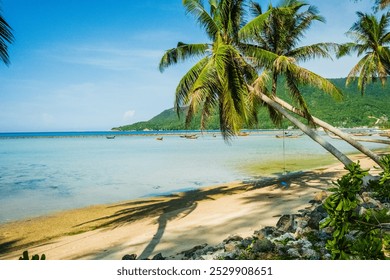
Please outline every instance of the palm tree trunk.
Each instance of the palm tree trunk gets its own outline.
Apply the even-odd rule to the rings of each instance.
[[[313,116],[312,117],[312,121],[313,119],[314,123],[320,126],[336,135],[342,139],[370,158],[376,163],[380,166],[382,167],[380,160],[380,157],[376,154],[362,145],[354,139],[347,134],[327,123]],[[292,106],[288,103],[281,99],[277,97],[275,97],[274,101],[289,111],[301,116],[304,117],[304,115],[302,111]]]
[[[334,156],[342,163],[346,166],[351,165],[349,164],[354,163],[344,154],[320,136],[313,130],[288,113],[282,106],[262,93],[258,93],[262,101],[266,103],[280,113],[287,119],[316,142],[319,144]]]

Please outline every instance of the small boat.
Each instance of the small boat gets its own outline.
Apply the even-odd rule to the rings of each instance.
[[[191,134],[193,135],[185,135],[184,137],[187,139],[197,139],[199,136],[195,134]]]
[[[113,136],[106,136],[107,139],[115,139],[115,135],[111,135]]]
[[[283,135],[275,135],[276,138],[300,138],[298,137],[302,136],[302,134],[300,135],[294,135],[290,133],[286,133]]]
[[[239,131],[238,136],[248,136],[249,134],[249,132],[240,132]]]
[[[163,140],[163,137],[157,137],[156,140],[161,141]]]
[[[353,136],[372,136],[372,133],[360,132],[356,133],[352,133]]]

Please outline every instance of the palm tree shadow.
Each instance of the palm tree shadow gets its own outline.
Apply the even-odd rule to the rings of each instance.
[[[97,228],[115,228],[139,220],[146,218],[153,218],[158,217],[156,223],[158,226],[156,232],[153,237],[140,255],[138,259],[146,259],[150,256],[163,237],[167,226],[170,221],[186,217],[196,209],[200,201],[210,200],[214,200],[216,195],[227,195],[235,193],[248,186],[246,183],[233,188],[225,186],[215,187],[217,188],[195,190],[171,195],[152,200],[135,201],[119,205],[125,208],[116,212],[112,215],[89,221],[88,222],[76,225],[75,227],[91,223],[98,223]]]
[[[149,242],[140,255],[138,259],[145,259],[150,257],[156,247],[162,239],[170,221],[183,218],[187,216],[193,212],[201,201],[212,200],[219,196],[224,196],[260,188],[276,184],[278,186],[283,181],[295,182],[301,185],[308,187],[304,182],[314,175],[309,172],[298,172],[278,177],[266,178],[259,180],[243,182],[236,186],[222,186],[206,189],[201,189],[184,192],[156,198],[152,199],[138,200],[124,203],[120,205],[110,206],[111,208],[120,206],[122,209],[115,212],[114,214],[89,221],[75,226],[76,227],[87,224],[97,224],[96,228],[114,228],[147,218],[153,218],[156,222],[157,228],[153,237]],[[324,174],[319,183],[318,188],[325,182],[327,178],[334,174]]]
[[[4,254],[12,251],[16,243],[17,244],[21,239],[17,239],[8,241],[2,242],[0,242],[0,254]]]

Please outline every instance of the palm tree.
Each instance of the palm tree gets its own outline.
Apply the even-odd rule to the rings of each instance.
[[[299,62],[318,57],[330,58],[329,51],[337,49],[338,45],[331,43],[320,43],[312,45],[296,47],[299,41],[304,35],[305,31],[309,28],[313,21],[323,21],[316,8],[303,2],[302,1],[284,1],[280,7],[274,8],[269,5],[267,14],[262,15],[262,10],[259,4],[252,4],[252,9],[257,17],[241,29],[240,33],[242,38],[253,42],[254,47],[268,50],[280,56],[280,63],[275,63],[268,67],[272,74],[272,86],[271,93],[273,100],[289,111],[307,119],[311,122],[335,134],[372,159],[381,166],[380,157],[362,145],[347,134],[325,122],[315,117],[311,116],[299,89],[299,84],[309,84],[319,88],[337,98],[341,96],[341,92],[330,82],[312,72],[297,65]],[[287,87],[293,98],[300,107],[299,109],[276,97],[278,77],[282,75],[286,76]],[[277,122],[281,120],[280,115],[271,107],[269,109],[271,117]],[[260,28],[260,24],[254,24],[262,17],[268,18]]]
[[[250,119],[246,102],[249,91],[246,85],[251,83],[257,76],[255,69],[248,64],[237,48],[238,43],[238,32],[242,24],[244,15],[243,0],[209,0],[210,12],[207,12],[201,0],[183,0],[183,4],[187,12],[195,17],[200,26],[204,28],[207,35],[212,42],[199,44],[188,44],[179,42],[176,48],[166,51],[160,62],[160,71],[173,64],[194,56],[204,57],[186,73],[177,86],[175,100],[175,106],[179,115],[182,106],[188,106],[186,121],[187,125],[191,120],[195,112],[200,111],[202,117],[201,126],[204,130],[208,118],[214,109],[218,107],[219,113],[220,127],[225,139],[237,134],[242,125]]]
[[[1,7],[0,10],[0,59],[8,66],[10,62],[8,52],[8,48],[7,44],[11,44],[13,42],[14,38],[12,33],[12,29],[6,21],[1,13]]]
[[[292,67],[285,56],[281,56],[264,49],[254,47],[240,42],[238,35],[244,19],[243,0],[209,0],[210,12],[209,14],[200,0],[182,0],[188,14],[192,14],[204,29],[212,43],[192,44],[178,43],[177,47],[166,51],[160,62],[160,70],[163,71],[166,67],[194,56],[203,57],[184,75],[176,89],[175,103],[178,115],[182,106],[188,106],[186,122],[190,122],[196,110],[202,112],[202,129],[211,112],[216,108],[219,109],[220,127],[225,139],[237,134],[243,123],[254,120],[254,115],[251,106],[253,100],[260,100],[288,119],[331,153],[345,165],[349,165],[352,161],[318,135],[311,129],[292,116],[278,104],[262,92],[256,89],[259,83],[262,79],[258,78],[258,73],[252,63],[260,63],[261,67],[275,65],[276,69],[285,67]],[[256,24],[263,25],[270,11],[255,19]],[[306,74],[302,71],[294,76],[298,79],[303,80]],[[305,80],[315,81],[310,77]],[[256,90],[257,94],[252,94]]]
[[[348,36],[355,40],[353,42],[347,43],[342,46],[338,55],[340,57],[344,56],[353,52],[357,52],[358,56],[364,55],[352,69],[348,75],[347,80],[347,85],[358,77],[358,86],[361,91],[361,94],[364,95],[365,89],[368,84],[379,79],[383,85],[384,84],[390,71],[390,51],[389,47],[390,43],[390,32],[388,31],[390,20],[390,11],[382,15],[379,20],[374,15],[357,12],[358,19],[347,33]]]
[[[321,43],[304,46],[297,46],[305,33],[315,21],[323,22],[324,18],[319,15],[317,8],[302,1],[292,0],[284,0],[279,7],[268,6],[268,11],[263,15],[261,7],[258,3],[252,3],[252,12],[256,18],[252,21],[256,23],[260,17],[266,18],[263,25],[249,23],[240,30],[240,34],[242,39],[253,43],[255,47],[269,51],[283,58],[278,60],[281,63],[275,63],[268,68],[272,73],[272,86],[271,95],[276,96],[279,77],[283,75],[292,98],[299,106],[307,119],[311,121],[311,116],[308,110],[306,103],[301,94],[298,83],[311,84],[322,89],[336,98],[340,99],[342,95],[340,91],[332,84],[327,80],[305,69],[305,76],[295,71],[303,68],[291,67],[287,65],[295,64],[319,57],[326,58],[330,58],[329,50],[335,49],[336,44],[332,43]],[[271,108],[270,114],[277,123],[281,121],[278,116]]]

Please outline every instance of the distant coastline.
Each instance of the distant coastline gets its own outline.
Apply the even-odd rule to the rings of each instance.
[[[0,139],[19,138],[52,138],[75,137],[95,137],[118,136],[152,136],[173,135],[171,136],[180,135],[184,135],[194,133],[207,135],[208,134],[218,134],[221,132],[218,130],[151,130],[146,129],[142,130],[114,130],[100,131],[63,131],[41,132],[0,132]],[[272,134],[277,133],[283,129],[273,128],[271,129],[243,129],[242,132],[249,133],[246,135],[267,134],[267,133]],[[373,133],[379,133],[381,130],[376,127],[357,127],[353,128],[343,128],[344,131],[353,133],[354,132],[369,131]],[[299,131],[296,129],[287,129],[293,131]]]

